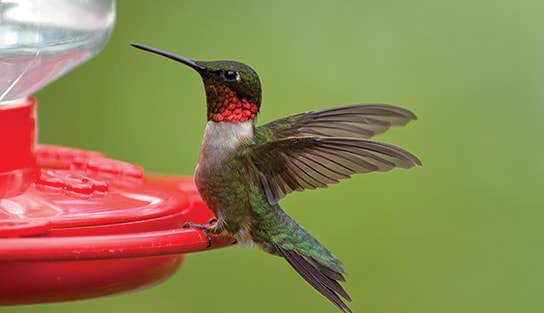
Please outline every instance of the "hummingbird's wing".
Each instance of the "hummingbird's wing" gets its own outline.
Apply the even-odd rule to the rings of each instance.
[[[332,183],[338,183],[339,179],[348,178],[355,173],[381,172],[388,171],[396,167],[407,168],[422,164],[417,157],[402,149],[391,145],[362,138],[332,137],[287,137],[255,144],[250,147],[249,154],[251,161],[257,169],[269,203],[274,204],[292,191],[302,191],[306,189],[323,188]]]
[[[410,121],[416,119],[416,116],[411,112],[405,109],[391,105],[379,104],[355,104],[296,114],[270,122],[256,128],[256,135],[261,137],[263,141],[273,139],[277,139],[292,136],[322,136],[345,137],[370,138],[373,136],[384,132],[392,126],[401,126],[405,125]]]

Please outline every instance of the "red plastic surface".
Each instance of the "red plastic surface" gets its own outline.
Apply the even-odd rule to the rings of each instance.
[[[32,183],[36,164],[34,150],[36,129],[35,108],[35,100],[31,98],[25,103],[16,103],[0,105],[0,198],[12,196],[20,193]]]
[[[187,221],[205,223],[213,215],[202,202],[190,177],[147,176],[140,167],[125,162],[109,159],[96,152],[56,146],[35,146],[35,101],[29,98],[27,102],[0,108],[0,201],[0,305],[9,305],[63,301],[102,296],[143,288],[160,282],[175,272],[182,262],[183,254],[209,249],[207,237],[199,229],[182,229],[181,225]],[[233,244],[232,238],[212,237],[212,249]],[[5,139],[11,136],[16,139]]]

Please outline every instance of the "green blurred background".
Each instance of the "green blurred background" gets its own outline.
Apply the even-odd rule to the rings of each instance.
[[[259,72],[264,88],[261,122],[302,111],[358,102],[394,103],[414,111],[420,120],[377,138],[410,150],[421,158],[425,166],[411,170],[359,176],[326,189],[295,194],[282,201],[283,208],[342,259],[348,274],[344,285],[354,300],[350,307],[356,312],[408,312],[421,313],[464,312],[544,312],[544,164],[544,146],[540,138],[544,131],[544,2],[539,0],[499,1],[400,1],[247,1],[119,1],[116,28],[104,52],[36,94],[39,99],[40,142],[98,150],[114,158],[142,165],[147,170],[175,174],[191,174],[196,162],[205,122],[204,93],[199,76],[185,66],[129,47],[129,42],[139,42],[200,60],[235,59],[249,64]],[[160,285],[143,291],[103,299],[56,304],[0,308],[1,312],[296,312],[336,312],[335,308],[303,281],[285,262],[254,249],[231,248],[188,255],[180,271]]]

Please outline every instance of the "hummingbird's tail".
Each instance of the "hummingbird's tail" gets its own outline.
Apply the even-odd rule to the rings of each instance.
[[[345,302],[339,297],[341,296],[348,301],[352,302],[350,297],[345,290],[337,281],[346,281],[342,274],[326,267],[313,260],[303,256],[292,250],[286,249],[278,245],[275,245],[276,249],[299,274],[313,287],[341,310],[344,312],[352,312]]]
[[[311,235],[301,226],[293,220],[276,205],[276,213],[287,227],[287,231],[272,237],[272,245],[278,254],[284,257],[289,264],[313,287],[341,310],[344,312],[352,312],[342,298],[351,302],[351,298],[345,290],[339,283],[345,281],[343,269],[339,260]]]

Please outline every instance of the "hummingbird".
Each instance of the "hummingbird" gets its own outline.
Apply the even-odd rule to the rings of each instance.
[[[346,302],[351,302],[351,298],[339,282],[345,282],[344,271],[341,261],[308,232],[281,209],[278,202],[291,192],[322,188],[358,173],[385,172],[397,167],[407,169],[422,163],[416,156],[398,147],[368,139],[373,136],[384,132],[392,126],[402,126],[417,118],[412,112],[396,106],[381,104],[360,104],[340,106],[291,115],[256,127],[255,122],[260,110],[262,94],[260,81],[256,72],[246,64],[234,61],[197,61],[144,45],[133,43],[134,47],[163,56],[186,65],[200,74],[204,84],[207,108],[207,122],[194,175],[195,184],[204,202],[215,215],[215,219],[207,224],[185,223],[184,227],[200,228],[208,235],[231,235],[241,246],[257,246],[265,252],[282,257],[314,288],[343,312],[352,312]]]

